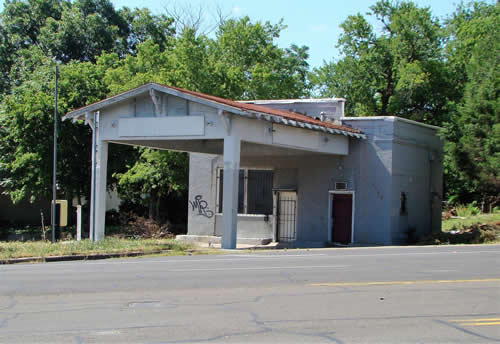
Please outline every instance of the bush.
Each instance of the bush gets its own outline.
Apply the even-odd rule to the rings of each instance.
[[[462,217],[469,217],[477,215],[482,211],[477,207],[475,202],[469,204],[465,205],[457,205],[456,208],[456,212],[457,216]]]

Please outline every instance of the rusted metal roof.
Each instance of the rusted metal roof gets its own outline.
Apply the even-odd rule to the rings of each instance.
[[[138,87],[72,111],[67,114],[62,119],[77,118],[87,112],[91,112],[146,91],[150,89],[161,91],[179,96],[184,95],[207,101],[224,106],[225,111],[234,113],[241,116],[260,119],[282,124],[301,128],[327,132],[333,134],[340,134],[363,139],[367,137],[360,131],[350,127],[322,121],[305,115],[277,109],[273,109],[263,106],[239,102],[185,89],[173,86],[162,85],[155,83],[149,83]],[[175,92],[167,92],[171,90]]]

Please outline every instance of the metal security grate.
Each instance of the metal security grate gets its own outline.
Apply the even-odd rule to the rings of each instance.
[[[268,215],[272,214],[273,208],[273,198],[272,194],[273,176],[273,170],[254,170],[240,169],[239,174],[238,207],[238,214],[259,214]],[[220,214],[223,210],[223,182],[224,180],[223,169],[220,169],[218,173],[218,190],[219,200],[217,209]]]
[[[243,169],[242,168],[239,172],[239,181],[238,185],[239,189],[238,196],[238,212],[239,214],[244,213],[244,196],[245,178],[245,174]],[[219,192],[218,212],[221,213],[223,212],[223,169],[220,169],[217,177],[219,180],[219,187],[218,194]]]
[[[297,202],[295,193],[288,192],[284,193],[279,192],[278,195],[277,219],[278,229],[278,241],[283,242],[288,242],[296,240],[296,204]]]
[[[247,187],[247,214],[263,214],[267,215],[272,214],[273,208],[273,198],[272,194],[273,178],[273,172],[270,170],[248,170]]]

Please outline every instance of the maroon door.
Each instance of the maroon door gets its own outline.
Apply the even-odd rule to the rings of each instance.
[[[352,217],[352,194],[333,194],[332,217],[333,217],[332,226],[332,241],[344,244],[348,244],[351,243]]]

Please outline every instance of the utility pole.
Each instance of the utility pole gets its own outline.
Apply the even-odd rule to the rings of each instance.
[[[52,229],[51,238],[52,243],[56,242],[55,241],[56,229],[56,221],[57,223],[56,214],[57,185],[56,168],[57,170],[57,117],[58,95],[58,67],[56,61],[55,72],[55,79],[54,102],[54,122],[53,145],[53,187],[52,216]]]

